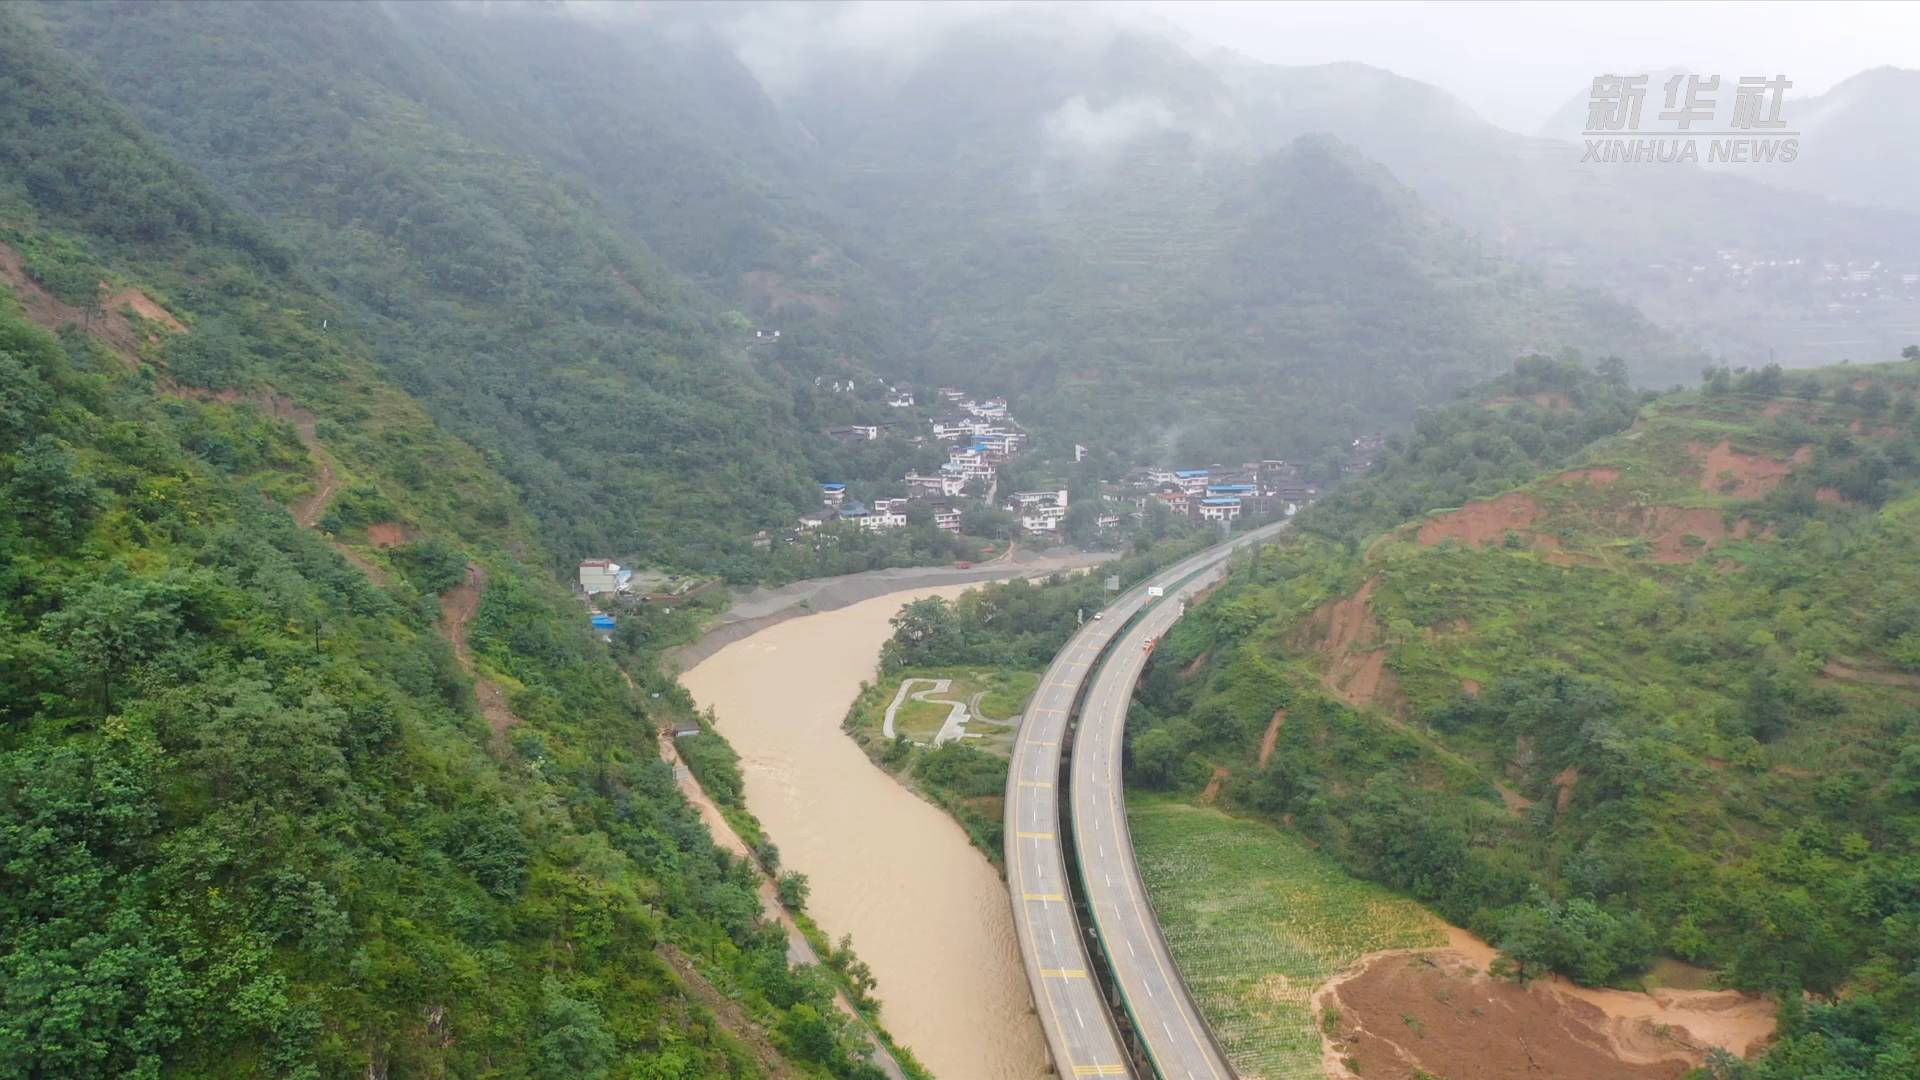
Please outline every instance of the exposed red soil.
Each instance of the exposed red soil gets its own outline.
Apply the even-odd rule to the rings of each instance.
[[[1213,806],[1217,801],[1221,790],[1231,771],[1226,766],[1215,766],[1211,777],[1199,797],[1202,805]]]
[[[9,285],[21,300],[29,321],[51,331],[76,322],[115,353],[132,371],[142,366],[141,350],[159,343],[167,333],[186,333],[186,326],[137,288],[123,288],[107,296],[97,312],[92,313],[57,299],[28,275],[23,258],[10,247],[0,243],[0,280]],[[139,317],[138,321],[127,316],[122,309],[129,309]]]
[[[1838,490],[1830,487],[1819,487],[1815,493],[1816,501],[1826,504],[1839,505],[1851,502]]]
[[[1461,688],[1463,692],[1472,697],[1477,698],[1482,694],[1482,685],[1479,680],[1468,678],[1461,678]]]
[[[367,540],[375,549],[384,550],[398,547],[410,542],[411,536],[408,530],[398,522],[382,522],[369,525],[366,529]]]
[[[1210,655],[1210,651],[1203,651],[1199,654],[1193,660],[1179,671],[1180,677],[1184,679],[1193,676],[1204,664]]]
[[[1559,789],[1555,804],[1557,812],[1564,813],[1568,808],[1581,775],[1577,766],[1570,766],[1554,777],[1552,783]]]
[[[1610,485],[1618,481],[1622,474],[1618,469],[1607,467],[1590,468],[1566,471],[1553,478],[1551,484],[1568,484],[1576,482],[1583,482],[1598,486]]]
[[[1539,506],[1531,496],[1523,493],[1511,493],[1489,500],[1476,500],[1457,510],[1433,518],[1423,523],[1416,538],[1423,545],[1435,545],[1449,539],[1475,545],[1504,541],[1506,532],[1526,530],[1538,516]]]
[[[1652,561],[1663,563],[1685,563],[1701,558],[1713,544],[1728,538],[1743,539],[1751,534],[1751,522],[1744,518],[1738,519],[1730,530],[1721,509],[1654,506],[1619,511],[1617,523],[1650,541]],[[1697,538],[1698,543],[1690,541],[1689,537]]]
[[[1672,1080],[1702,1063],[1712,1045],[1747,1053],[1770,1035],[1774,1023],[1772,1003],[1729,991],[1660,990],[1647,994],[1577,988],[1557,979],[1521,984],[1491,978],[1483,970],[1491,952],[1475,941],[1468,949],[1398,951],[1371,955],[1320,990],[1312,999],[1316,1012],[1337,1007],[1340,1019],[1323,1043],[1326,1072],[1331,1077],[1406,1080],[1421,1076],[1507,1080]]]
[[[1884,666],[1839,658],[1828,659],[1820,673],[1830,679],[1909,689],[1920,689],[1920,676]]]
[[[56,299],[27,275],[23,260],[12,248],[0,243],[0,280],[10,285],[22,301],[29,320],[52,331],[77,322],[86,332],[114,352],[133,371],[142,367],[142,351],[158,344],[166,334],[187,333],[185,324],[137,288],[123,288],[107,296],[99,312],[92,314]],[[315,435],[316,416],[270,388],[248,395],[236,390],[212,391],[183,386],[163,377],[161,390],[172,395],[229,404],[249,400],[276,418],[292,423],[319,468],[315,491],[290,509],[302,526],[313,528],[340,487],[332,458]],[[365,561],[347,556],[366,569]],[[131,320],[125,312],[131,311],[139,318]]]
[[[462,582],[441,597],[442,633],[453,646],[457,660],[474,676],[476,693],[483,715],[496,736],[502,735],[507,729],[520,723],[507,704],[505,695],[499,686],[483,676],[475,669],[468,641],[468,626],[476,613],[487,584],[486,570],[477,563],[469,563],[466,574]]]
[[[1732,449],[1730,440],[1725,440],[1710,449],[1697,443],[1688,443],[1688,450],[1703,461],[1699,485],[1703,490],[1743,498],[1761,498],[1775,490],[1793,472],[1793,465],[1811,460],[1811,446],[1802,446],[1790,461],[1759,454],[1746,454]]]
[[[1310,618],[1307,625],[1315,648],[1330,659],[1322,684],[1354,706],[1384,703],[1398,698],[1397,683],[1385,668],[1386,648],[1379,644],[1379,628],[1371,610],[1370,600],[1379,579],[1371,578],[1353,596],[1324,602]]]
[[[1562,411],[1571,410],[1574,406],[1570,397],[1562,391],[1544,391],[1528,395],[1524,398],[1512,395],[1504,395],[1490,399],[1485,403],[1484,408],[1496,408],[1516,404],[1523,400],[1528,401],[1537,406],[1553,411]]]
[[[1275,749],[1279,735],[1286,721],[1287,713],[1286,709],[1278,709],[1274,714],[1262,737],[1256,764],[1263,768],[1267,765]]]

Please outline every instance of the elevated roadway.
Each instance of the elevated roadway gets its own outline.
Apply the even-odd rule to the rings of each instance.
[[[1283,522],[1248,532],[1162,570],[1120,597],[1069,639],[1041,679],[1015,740],[1005,800],[1005,863],[1019,946],[1055,1070],[1060,1077],[1141,1076],[1134,1048],[1160,1076],[1191,1080],[1233,1077],[1178,974],[1147,900],[1129,840],[1120,772],[1126,706],[1147,656],[1144,641],[1157,638],[1177,619],[1185,598],[1219,578],[1234,551],[1277,534]],[[1095,965],[1096,957],[1112,975],[1111,1000]],[[1076,733],[1071,722],[1084,696],[1085,706]],[[1075,900],[1085,901],[1092,919],[1081,919]],[[1077,856],[1078,880],[1069,855]],[[1071,762],[1062,754],[1072,744]]]

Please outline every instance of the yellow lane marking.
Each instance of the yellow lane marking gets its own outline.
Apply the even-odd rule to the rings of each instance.
[[[1077,1076],[1120,1076],[1127,1075],[1127,1067],[1122,1064],[1100,1064],[1096,1065],[1073,1065],[1073,1073]]]
[[[1041,969],[1041,976],[1047,978],[1082,979],[1087,978],[1087,972],[1083,969]]]
[[[1049,840],[1055,839],[1055,834],[1050,832],[1017,832],[1016,837],[1022,839]]]
[[[1029,901],[1054,902],[1064,902],[1065,896],[1060,893],[1023,893],[1023,899]]]
[[[1018,786],[1022,787],[1041,788],[1053,788],[1052,782],[1042,781],[1022,780],[1018,782]]]

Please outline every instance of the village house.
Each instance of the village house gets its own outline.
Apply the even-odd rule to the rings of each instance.
[[[851,517],[863,528],[871,530],[885,530],[903,527],[907,524],[906,510],[909,500],[905,498],[875,499],[871,506],[862,508],[863,512],[856,517],[843,512],[843,517]]]
[[[1210,472],[1206,469],[1187,469],[1183,470],[1175,470],[1173,474],[1175,484],[1190,494],[1198,493],[1204,490],[1209,480]]]
[[[1054,489],[1019,492],[1014,493],[1008,500],[1008,509],[1016,511],[1054,503],[1064,509],[1069,504],[1069,492],[1064,489]]]
[[[1041,533],[1057,532],[1069,506],[1069,492],[1064,489],[1019,492],[1007,499],[1007,508],[1018,516],[1022,528],[1030,532]]]
[[[912,392],[889,388],[887,402],[888,406],[896,408],[908,408],[915,406],[915,398]]]
[[[1155,492],[1153,498],[1175,513],[1184,516],[1189,513],[1189,507],[1190,495],[1186,491],[1176,488]]]
[[[578,583],[583,592],[589,595],[621,592],[631,578],[631,570],[625,570],[611,559],[590,559],[581,561],[578,567]]]
[[[1205,497],[1216,498],[1227,498],[1244,499],[1257,495],[1257,490],[1252,483],[1210,483],[1205,488]]]
[[[951,497],[963,494],[966,477],[953,472],[945,472],[939,475],[925,475],[910,473],[904,477],[904,482],[911,496],[942,496]]]
[[[961,527],[962,511],[950,507],[936,508],[933,512],[933,520],[936,527],[944,531],[955,533],[960,533]]]
[[[841,507],[846,495],[846,484],[836,482],[828,482],[820,484],[823,504],[829,507]]]
[[[1198,519],[1205,521],[1231,522],[1239,517],[1242,509],[1242,502],[1239,498],[1227,497],[1204,497],[1198,500],[1196,511]]]

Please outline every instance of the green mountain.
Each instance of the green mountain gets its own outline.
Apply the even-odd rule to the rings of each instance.
[[[717,569],[745,553],[751,531],[785,523],[815,503],[828,443],[794,417],[793,395],[766,376],[745,350],[746,328],[664,265],[640,240],[616,227],[590,196],[533,157],[494,137],[486,105],[448,65],[395,31],[379,7],[308,4],[110,5],[99,7],[49,5],[26,12],[57,40],[84,56],[135,117],[239,207],[269,224],[343,302],[336,326],[368,341],[377,363],[451,431],[486,451],[540,521],[548,544],[563,557],[608,553]]]
[[[826,973],[788,967],[785,932],[762,922],[756,872],[716,848],[657,753],[655,727],[692,705],[647,663],[629,683],[548,570],[550,548],[487,455],[451,435],[381,371],[358,311],[322,289],[300,250],[223,200],[10,11],[0,11],[0,963],[0,1076],[871,1076],[865,1032],[838,1012]]]
[[[1234,89],[1219,72],[1155,35],[1104,35],[1101,47],[1061,51],[1048,33],[1015,34],[1001,21],[944,35],[897,72],[804,40],[794,46],[815,76],[788,86],[752,64],[735,21],[779,13],[688,8],[581,14],[528,6],[234,6],[33,8],[61,44],[89,58],[123,102],[240,203],[289,228],[370,320],[393,282],[408,283],[403,303],[478,321],[484,329],[433,339],[396,324],[381,355],[465,438],[504,451],[508,473],[541,490],[539,515],[563,536],[578,531],[601,544],[629,528],[691,536],[695,506],[726,505],[714,488],[649,473],[663,451],[729,463],[713,474],[756,478],[754,502],[790,515],[800,499],[789,457],[766,457],[797,425],[756,388],[802,386],[845,365],[891,378],[1016,394],[1046,448],[1096,440],[1129,456],[1223,460],[1278,453],[1317,458],[1530,350],[1573,347],[1635,355],[1673,352],[1635,313],[1596,294],[1562,291],[1486,252],[1355,152],[1323,141],[1213,144],[1210,127]],[[516,306],[465,295],[454,281],[421,281],[412,262],[474,247],[467,239],[422,237],[377,279],[368,261],[384,236],[421,215],[402,199],[368,190],[406,176],[405,190],[453,200],[433,217],[510,227],[579,212],[634,261],[620,272],[674,322],[673,350],[702,322],[672,296],[649,253],[786,337],[745,373],[699,354],[673,370],[718,381],[685,389],[749,416],[737,447],[704,442],[700,426],[636,449],[613,414],[629,391],[555,412],[594,417],[552,437],[526,426],[514,371],[539,355],[542,379],[564,374],[587,331],[562,316],[586,294],[592,244],[501,237],[541,291],[538,334],[498,325]],[[689,550],[720,546],[771,520],[729,509]],[[654,378],[643,357],[632,369],[570,379],[556,393]],[[612,462],[642,490],[614,489],[591,510],[585,484]],[[642,515],[670,487],[688,498]],[[442,374],[450,345],[464,367]]]
[[[1890,1077],[1909,1073],[1920,1039],[1920,737],[1912,723],[1920,682],[1920,564],[1910,537],[1920,512],[1920,353],[1905,363],[1828,368],[1805,374],[1713,372],[1702,388],[1641,402],[1617,376],[1534,360],[1484,393],[1424,414],[1368,477],[1302,514],[1297,540],[1262,551],[1170,633],[1145,684],[1129,764],[1136,782],[1195,793],[1223,766],[1225,804],[1299,832],[1361,874],[1403,890],[1499,945],[1521,975],[1556,969],[1588,984],[1632,983],[1658,954],[1712,967],[1733,987],[1781,995],[1784,1037],[1753,1076]]]

